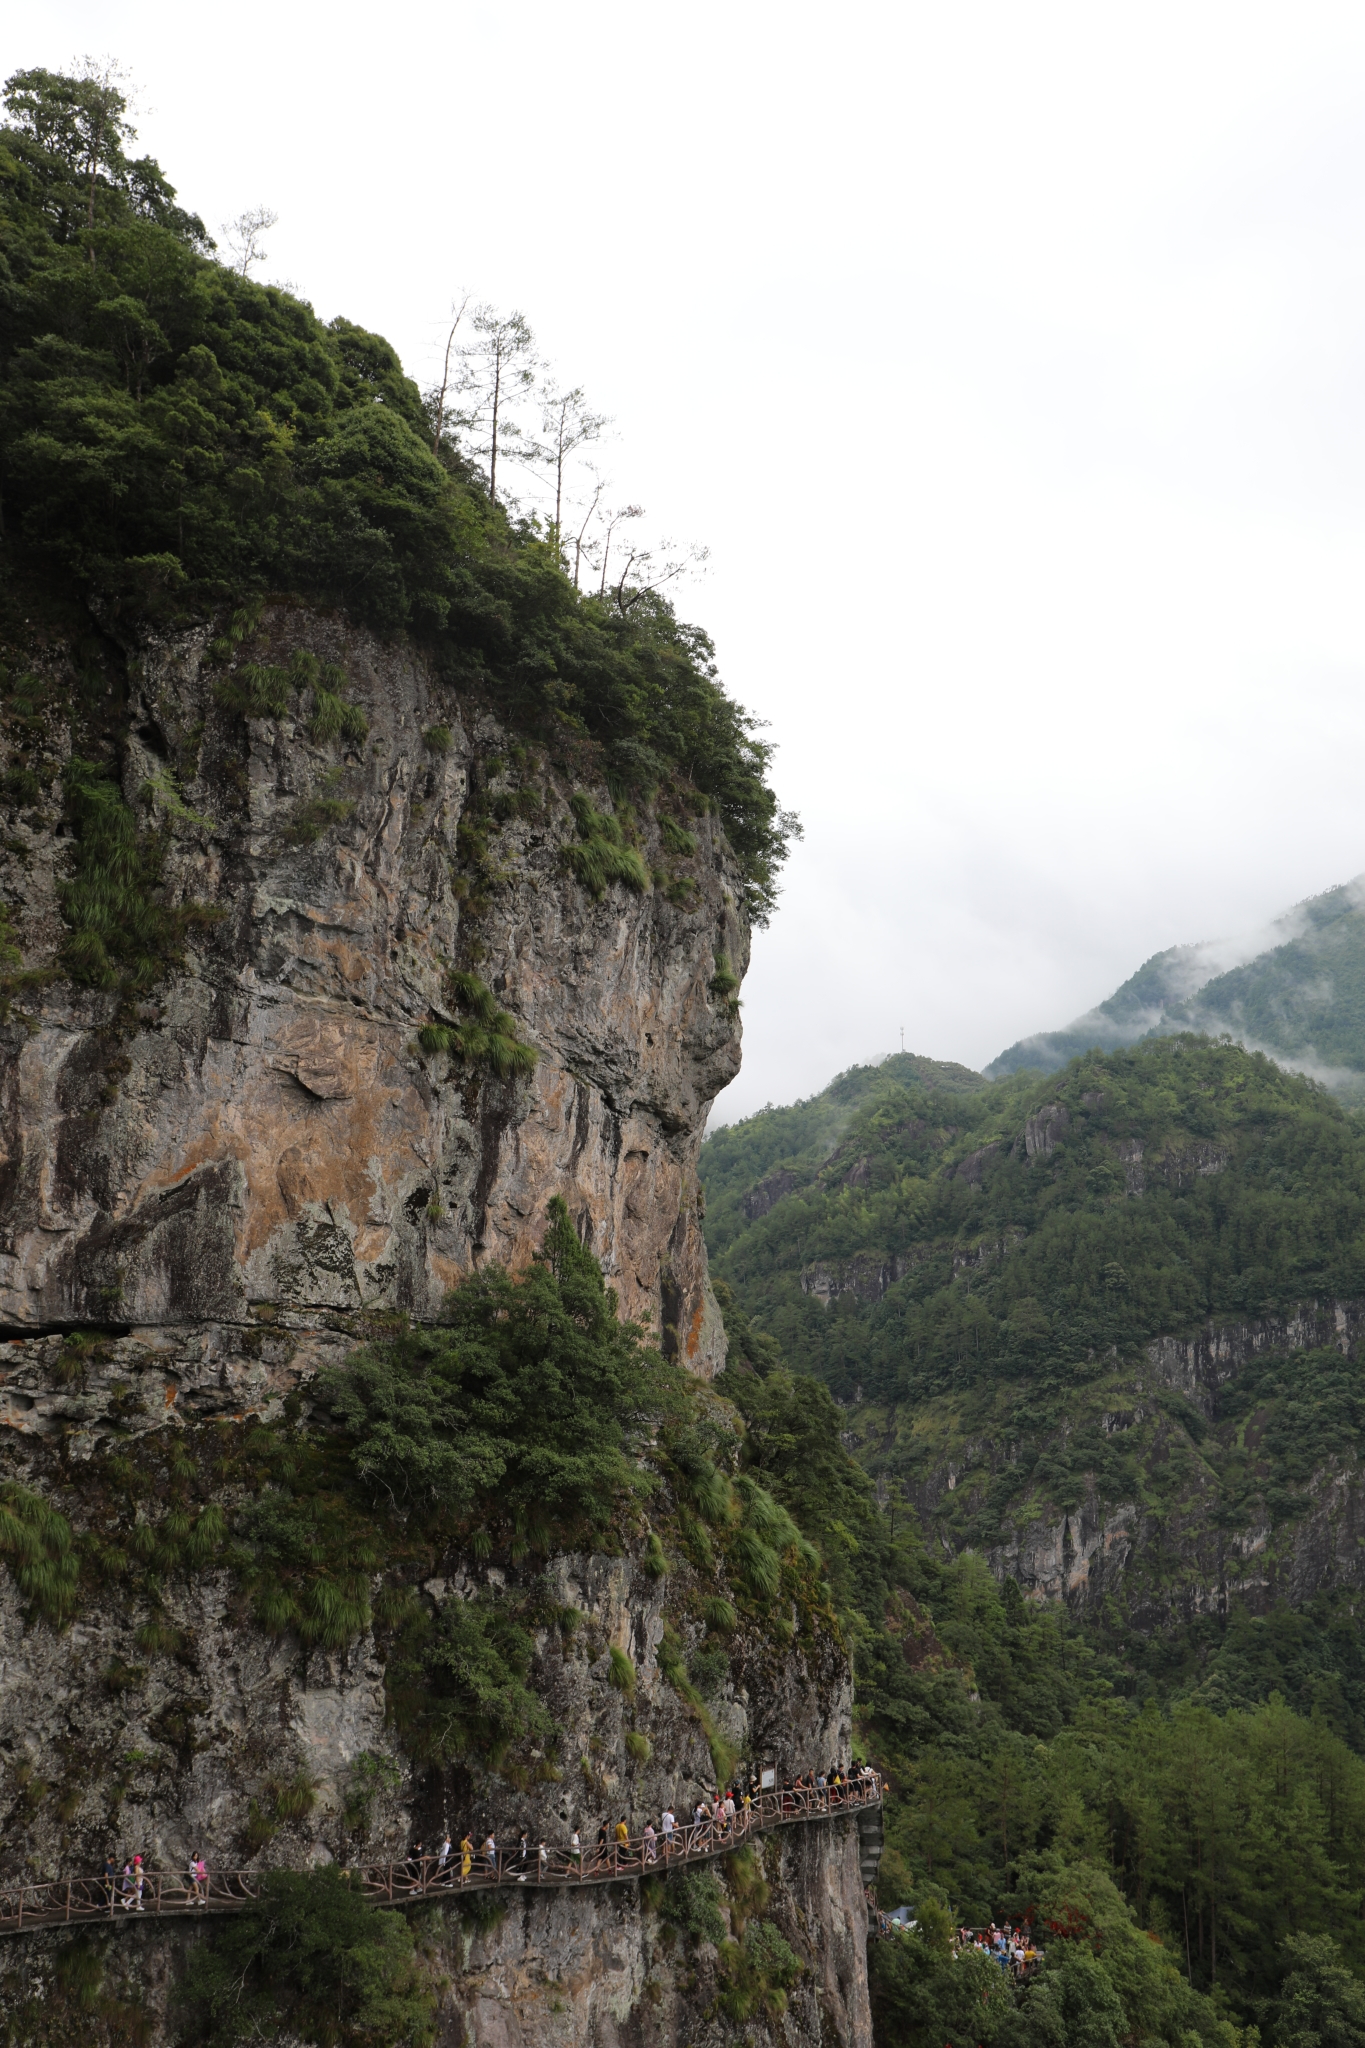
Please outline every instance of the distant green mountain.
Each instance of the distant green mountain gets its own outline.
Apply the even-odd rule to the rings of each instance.
[[[712,1268],[722,1299],[795,1370],[814,1374],[845,1407],[844,1437],[885,1492],[913,1503],[931,1539],[950,1553],[980,1552],[1033,1597],[1059,1597],[1146,1639],[1243,1599],[1254,1613],[1365,1585],[1365,1375],[1365,1131],[1317,1086],[1238,1046],[1173,1032],[1123,1050],[1087,1053],[1051,1079],[1025,1071],[996,1082],[925,1086],[925,1076],[864,1068],[795,1110],[766,1111],[709,1139],[701,1152]],[[1352,1736],[1365,1751],[1365,1692]]]
[[[713,1253],[724,1249],[752,1218],[766,1213],[783,1194],[806,1179],[831,1154],[858,1113],[871,1111],[887,1100],[901,1101],[907,1088],[950,1097],[985,1088],[984,1077],[963,1066],[902,1052],[873,1065],[856,1066],[841,1074],[819,1094],[782,1108],[769,1105],[742,1121],[717,1129],[706,1140],[707,1242]]]
[[[1091,1047],[1113,1050],[1148,1036],[1193,1029],[1265,1051],[1280,1064],[1320,1080],[1345,1100],[1365,1095],[1365,876],[1300,904],[1266,930],[1241,940],[1175,947],[1152,957],[1109,998],[1061,1031],[1040,1033],[1015,1043],[984,1070],[989,1079],[1029,1069],[1051,1073]]]

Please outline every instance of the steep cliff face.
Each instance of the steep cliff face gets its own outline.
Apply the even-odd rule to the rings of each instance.
[[[294,1372],[347,1342],[364,1315],[400,1309],[422,1318],[476,1262],[524,1265],[542,1237],[548,1199],[562,1193],[630,1316],[645,1316],[694,1371],[708,1376],[723,1354],[698,1222],[695,1163],[708,1105],[739,1063],[734,1005],[711,991],[719,952],[743,972],[748,938],[725,848],[706,816],[692,821],[693,857],[668,863],[673,886],[636,892],[617,881],[597,901],[565,868],[565,849],[578,843],[571,772],[528,753],[486,713],[467,715],[418,659],[329,618],[275,606],[246,651],[277,669],[303,651],[338,666],[369,735],[320,738],[307,687],[290,689],[279,717],[245,718],[227,704],[238,669],[205,661],[206,634],[140,650],[131,663],[121,777],[128,802],[171,838],[166,866],[173,892],[224,913],[191,938],[186,964],[135,1011],[61,982],[26,1004],[31,1027],[10,1024],[0,1141],[0,1320],[14,1337],[80,1323],[123,1327],[139,1358],[231,1412],[268,1393],[260,1368],[285,1332]],[[540,1056],[533,1075],[506,1082],[417,1049],[418,1028],[451,1012],[450,965],[474,966]],[[11,820],[3,875],[32,968],[53,963],[68,936],[57,909],[73,846],[52,802]],[[658,824],[647,825],[641,849],[658,862]]]
[[[997,1577],[1013,1576],[1027,1595],[1096,1614],[1109,1601],[1140,1629],[1153,1629],[1207,1615],[1226,1618],[1233,1600],[1260,1616],[1281,1600],[1300,1607],[1317,1593],[1364,1586],[1365,1488],[1359,1454],[1348,1430],[1322,1436],[1295,1461],[1292,1485],[1284,1485],[1267,1454],[1285,1429],[1282,1386],[1334,1353],[1349,1377],[1359,1354],[1365,1309],[1360,1302],[1328,1300],[1279,1315],[1218,1323],[1149,1343],[1139,1363],[1120,1366],[1076,1392],[1054,1449],[1038,1460],[1017,1504],[996,1518],[996,1539],[983,1546]],[[919,1418],[920,1469],[912,1494],[925,1524],[950,1544],[963,1519],[986,1512],[992,1487],[1014,1485],[1018,1446],[1011,1440],[1007,1400],[995,1425],[960,1437],[947,1404],[929,1405]],[[1057,1466],[1071,1443],[1102,1446],[1104,1455],[1059,1488]]]
[[[724,1335],[707,1279],[695,1166],[708,1105],[739,1064],[736,986],[749,954],[739,875],[711,815],[635,817],[597,785],[568,738],[554,759],[457,697],[419,658],[329,617],[280,603],[230,653],[201,633],[134,649],[103,721],[142,844],[155,850],[169,901],[194,906],[181,963],[134,992],[72,984],[64,893],[82,861],[53,780],[5,816],[0,880],[30,972],[4,1023],[0,1107],[0,1479],[60,1497],[82,1529],[105,1513],[89,1475],[130,1444],[200,1458],[206,1423],[307,1414],[312,1376],[401,1315],[421,1322],[477,1266],[528,1264],[559,1195],[621,1301],[702,1382],[724,1362]],[[630,1532],[613,1554],[464,1564],[419,1589],[427,1607],[543,1586],[580,1627],[539,1626],[530,1681],[562,1732],[559,1765],[509,1781],[476,1764],[447,1772],[414,1768],[389,1724],[382,1645],[368,1632],[328,1653],[253,1626],[230,1570],[169,1574],[154,1596],[81,1598],[69,1628],[44,1626],[0,1572],[0,1871],[8,1878],[96,1868],[112,1846],[174,1869],[200,1849],[220,1868],[388,1858],[449,1825],[554,1838],[624,1810],[635,1825],[715,1781],[714,1744],[787,1773],[849,1754],[852,1697],[846,1654],[826,1623],[740,1632],[700,1711],[660,1670],[664,1626],[684,1659],[701,1646],[706,1592],[683,1565],[652,1577]],[[443,2041],[721,2039],[714,1946],[676,1943],[632,1888],[517,1903],[494,1928],[438,1916],[424,1936],[448,1978]],[[773,1917],[802,1963],[783,2037],[862,2048],[870,2039],[857,1830],[842,1821],[764,1848]],[[107,1998],[134,2000],[153,2043],[171,2038],[176,1959],[193,1933],[124,1930],[143,1958],[133,1967],[116,1942],[104,1959]],[[486,988],[535,1066],[422,1049],[423,1028],[463,1021],[458,970]],[[0,1962],[0,2003],[12,2021],[52,1992],[58,1945],[44,1937]],[[69,654],[49,646],[36,663],[56,705],[81,687]],[[65,718],[50,710],[38,744],[56,769],[72,750]],[[604,831],[627,878],[587,886]],[[614,1680],[612,1650],[626,1653],[637,1676],[629,1697]],[[293,1817],[280,1785],[306,1781],[312,1806]]]
[[[431,1842],[445,1828],[563,1841],[574,1826],[591,1842],[600,1817],[627,1814],[635,1831],[670,1802],[685,1811],[715,1776],[703,1723],[669,1685],[656,1660],[667,1612],[679,1618],[689,1589],[673,1580],[666,1590],[628,1558],[585,1554],[554,1561],[554,1594],[583,1618],[570,1639],[549,1627],[537,1635],[533,1685],[569,1738],[559,1779],[518,1787],[486,1772],[415,1772],[386,1730],[383,1673],[368,1638],[344,1656],[309,1655],[235,1625],[224,1575],[170,1599],[163,1613],[174,1651],[148,1657],[127,1614],[88,1615],[64,1634],[25,1628],[11,1588],[1,1616],[0,1753],[7,1765],[6,1857],[36,1875],[99,1867],[107,1842],[139,1842],[150,1866],[179,1871],[192,1853],[217,1846],[217,1867],[402,1858],[415,1835]],[[441,2042],[602,2044],[733,2038],[715,2003],[720,1984],[714,1942],[684,1942],[630,1883],[542,1897],[514,1895],[491,1926],[448,1909],[428,1916],[423,1937],[443,1982]],[[779,2036],[791,2042],[870,2048],[865,1911],[856,1822],[846,1819],[793,1828],[758,1844],[769,1895],[764,1909],[803,1964]],[[833,1644],[783,1655],[754,1639],[741,1644],[707,1704],[713,1727],[741,1753],[769,1761],[782,1776],[849,1749],[852,1699],[847,1662]],[[190,1934],[174,1925],[161,1937],[172,1953],[136,1966],[131,1984],[155,2043],[174,2038],[176,1958]],[[302,1821],[281,1825],[267,1845],[243,1851],[252,1811],[269,1810],[269,1788],[301,1771],[314,1783],[317,1805]],[[31,1955],[0,1955],[0,2010],[13,2017],[41,1984],[52,1944]],[[611,1648],[629,1655],[639,1676],[629,1699],[611,1682]],[[427,1587],[437,1605],[473,1591],[464,1576]],[[122,1922],[106,1959],[111,1986],[124,1968]],[[135,1673],[124,1691],[98,1682],[109,1671]],[[493,1566],[473,1575],[481,1588],[506,1576]],[[702,1631],[681,1620],[683,1643],[695,1646]],[[355,1837],[358,1787],[363,1801],[362,1839]]]

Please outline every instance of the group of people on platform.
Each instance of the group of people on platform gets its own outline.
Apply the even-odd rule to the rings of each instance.
[[[1017,1979],[1027,1976],[1041,1960],[1042,1952],[1034,1943],[1031,1932],[1024,1922],[1014,1927],[1007,1921],[997,1926],[993,1921],[986,1929],[976,1930],[964,1927],[958,1930],[958,1954],[974,1949],[985,1952],[997,1962],[1005,1973]]]
[[[543,1838],[534,1844],[523,1828],[509,1852],[491,1828],[476,1840],[477,1831],[466,1830],[456,1844],[447,1832],[433,1851],[415,1842],[406,1863],[408,1878],[424,1883],[461,1883],[498,1876],[509,1882],[545,1881],[551,1874],[587,1877],[608,1871],[641,1870],[680,1853],[694,1854],[744,1836],[762,1796],[761,1779],[754,1775],[703,1794],[681,1819],[672,1805],[664,1806],[657,1825],[649,1819],[639,1837],[632,1837],[625,1815],[602,1821],[592,1842],[574,1828],[566,1847],[554,1851]],[[811,1771],[767,1790],[776,1794],[784,1814],[806,1807],[838,1807],[865,1790],[876,1775],[868,1765],[843,1768],[832,1764],[827,1772]]]

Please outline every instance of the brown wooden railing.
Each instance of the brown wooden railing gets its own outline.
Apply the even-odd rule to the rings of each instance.
[[[491,1860],[476,1850],[466,1875],[458,1846],[443,1865],[435,1854],[355,1870],[368,1897],[396,1905],[447,1898],[465,1891],[503,1886],[558,1887],[603,1884],[653,1875],[727,1854],[755,1834],[781,1826],[839,1817],[882,1804],[882,1782],[874,1772],[838,1788],[763,1791],[728,1824],[710,1820],[676,1827],[670,1839],[660,1833],[652,1844],[642,1836],[599,1849],[585,1842],[577,1856],[565,1847],[530,1844],[523,1856],[519,1846],[499,1847]],[[210,1873],[201,1901],[189,1874],[148,1871],[135,1891],[125,1892],[125,1877],[59,1879],[0,1887],[0,1935],[98,1919],[118,1921],[139,1911],[164,1917],[239,1910],[258,1896],[265,1871]]]

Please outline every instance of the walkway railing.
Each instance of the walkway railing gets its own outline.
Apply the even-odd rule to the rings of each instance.
[[[443,1866],[434,1854],[356,1869],[367,1897],[400,1906],[498,1886],[560,1887],[603,1884],[653,1875],[727,1854],[755,1834],[783,1826],[839,1817],[882,1804],[882,1779],[871,1772],[836,1789],[777,1789],[756,1794],[749,1811],[738,1810],[733,1821],[710,1820],[676,1827],[671,1837],[634,1837],[601,1850],[585,1844],[577,1854],[563,1847],[535,1844],[498,1848],[491,1858],[476,1852],[466,1874],[458,1847]],[[192,1917],[196,1912],[240,1910],[258,1896],[266,1871],[211,1873],[198,1897],[190,1874],[149,1871],[126,1893],[124,1877],[61,1879],[0,1888],[0,1935],[95,1919],[118,1920],[140,1912],[166,1917]]]

